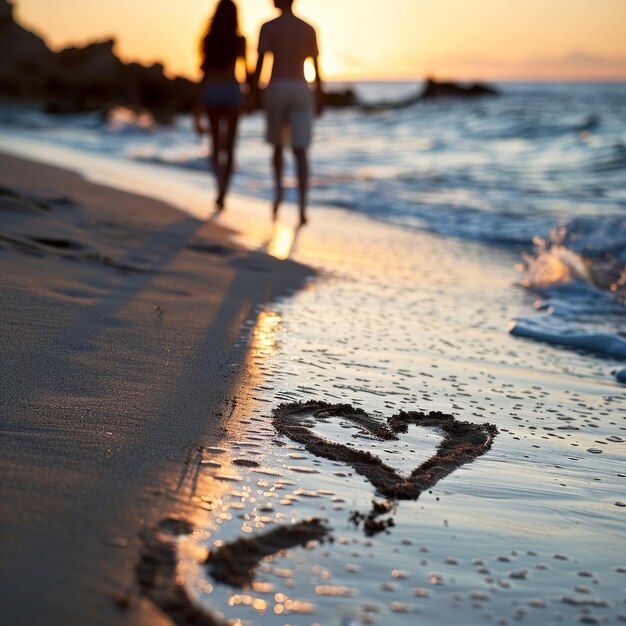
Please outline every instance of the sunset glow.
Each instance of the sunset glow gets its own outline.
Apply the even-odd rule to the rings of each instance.
[[[563,80],[626,80],[626,3],[622,0],[529,0],[523,3],[516,0],[447,0],[439,4],[422,0],[394,0],[390,3],[367,0],[296,0],[295,10],[318,28],[323,72],[328,79],[418,79],[427,74],[462,79]],[[157,4],[152,0],[89,0],[68,4],[62,0],[15,0],[17,18],[41,34],[54,49],[115,36],[117,43],[116,52],[125,60],[137,60],[143,63],[162,62],[170,75],[198,76],[198,42],[215,3],[207,0],[160,0]],[[250,63],[254,63],[256,37],[261,23],[276,14],[271,0],[239,0],[243,34],[248,38]]]

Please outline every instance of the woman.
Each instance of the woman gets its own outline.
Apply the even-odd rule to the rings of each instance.
[[[203,79],[195,114],[196,131],[201,135],[207,132],[203,113],[207,114],[209,120],[212,139],[211,161],[217,184],[218,193],[215,206],[220,212],[223,208],[234,166],[234,147],[239,117],[244,98],[235,70],[238,59],[246,63],[246,45],[244,37],[239,34],[237,8],[232,0],[220,0],[210,21],[201,45]]]

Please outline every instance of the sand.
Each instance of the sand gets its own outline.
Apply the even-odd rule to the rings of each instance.
[[[267,220],[270,207],[234,199],[219,220],[202,224],[143,199],[160,217],[143,221],[140,210],[124,214],[124,227],[107,231],[93,225],[112,203],[89,215],[86,200],[61,190],[91,218],[53,225],[72,204],[32,184],[51,169],[11,179],[4,187],[28,190],[21,201],[47,221],[44,229],[6,214],[2,258],[19,259],[3,277],[2,304],[13,320],[2,380],[8,408],[2,459],[12,470],[3,492],[8,512],[1,531],[12,540],[2,579],[13,598],[6,606],[31,618],[39,611],[35,598],[58,623],[176,623],[290,625],[383,623],[389,626],[536,623],[549,624],[624,622],[624,392],[610,373],[624,364],[588,352],[555,347],[509,335],[508,324],[533,308],[534,294],[520,287],[516,253],[382,224],[346,212],[313,207],[310,226],[295,232],[285,221],[296,214],[290,206],[273,229]],[[156,196],[201,217],[209,184],[205,173],[178,173],[153,166],[105,162],[104,157],[87,161],[81,171],[114,185],[122,173],[125,188]],[[303,279],[302,268],[238,249],[217,226],[241,229],[236,242],[315,267],[318,278],[289,297],[254,307],[272,293],[280,294],[283,268]],[[313,519],[325,529],[323,539],[291,542],[289,528],[309,530]],[[56,202],[54,212],[36,209],[42,201]],[[68,150],[43,154],[58,163]],[[394,500],[394,483],[409,487]]]
[[[416,500],[422,492],[435,486],[440,480],[484,454],[490,449],[498,430],[493,424],[476,424],[458,421],[451,415],[438,412],[401,412],[388,418],[386,424],[374,419],[362,410],[348,405],[332,405],[325,402],[309,401],[305,403],[282,404],[275,410],[273,423],[277,432],[304,446],[311,454],[348,465],[358,474],[366,477],[380,495],[392,500]],[[341,419],[345,427],[350,423],[360,435],[381,441],[397,441],[413,426],[426,429],[436,429],[446,435],[433,456],[413,469],[408,476],[403,475],[366,449],[350,447],[342,443],[333,442],[315,433],[314,428],[318,421],[327,422],[333,419]]]
[[[515,253],[413,231],[407,232],[338,211],[316,209],[297,246],[296,257],[320,269],[319,278],[307,289],[266,309],[251,329],[251,383],[244,392],[252,403],[226,421],[228,435],[218,448],[201,450],[192,461],[198,472],[198,493],[210,496],[194,534],[179,541],[178,574],[194,603],[222,625],[231,620],[270,626],[355,623],[401,626],[416,623],[432,626],[602,623],[624,619],[623,514],[623,456],[625,394],[609,375],[615,364],[589,353],[560,349],[508,335],[507,324],[523,310],[532,309],[534,295],[516,285]],[[476,425],[495,424],[499,432],[484,453],[450,472],[414,499],[388,500],[368,477],[373,467],[350,462],[370,454],[408,483],[414,469],[427,466],[446,438],[441,428],[412,425],[396,438],[379,438],[392,415],[441,413]],[[323,544],[288,549],[257,564],[251,590],[220,584],[213,578],[206,554],[310,517],[322,518],[330,531]],[[294,412],[292,430],[274,422],[279,404],[303,403],[304,413]],[[311,400],[314,406],[343,405],[332,418],[318,419],[305,411]],[[256,462],[248,467],[233,462],[244,459]],[[364,420],[368,428],[356,428],[356,419]]]
[[[0,366],[2,513],[0,524],[2,621],[7,624],[169,624],[164,615],[138,593],[135,572],[142,545],[141,533],[170,515],[186,513],[193,521],[186,466],[198,446],[213,444],[222,437],[221,420],[232,412],[237,401],[233,390],[246,379],[245,342],[238,342],[243,321],[255,318],[261,304],[300,287],[312,272],[303,266],[235,247],[229,230],[193,219],[163,203],[89,183],[75,173],[0,155],[0,332],[3,358]]]

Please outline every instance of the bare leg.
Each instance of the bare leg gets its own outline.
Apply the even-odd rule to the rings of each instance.
[[[308,156],[305,148],[294,148],[293,150],[297,166],[297,173],[299,193],[300,222],[302,225],[307,223],[306,211],[307,203],[309,176]]]
[[[281,202],[283,198],[283,177],[284,159],[282,146],[277,145],[274,149],[273,161],[275,181],[275,199],[273,207],[273,218],[276,219]]]
[[[211,128],[212,146],[211,161],[218,191],[216,203],[218,210],[223,209],[223,199],[221,199],[221,190],[223,187],[223,176],[221,163],[222,141],[222,131],[221,116],[216,109],[209,109],[208,114]]]
[[[229,110],[225,115],[224,120],[226,125],[225,152],[226,157],[223,172],[222,184],[220,188],[217,203],[223,207],[226,195],[228,191],[234,168],[234,156],[238,122],[239,120],[239,109]]]

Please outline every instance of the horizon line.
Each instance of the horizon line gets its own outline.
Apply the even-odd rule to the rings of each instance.
[[[523,77],[519,78],[513,77],[497,78],[460,78],[428,76],[422,76],[418,77],[336,77],[326,78],[324,82],[329,83],[367,82],[388,83],[423,83],[429,78],[439,82],[472,83],[545,83],[600,84],[604,83],[617,84],[626,84],[626,76],[613,78],[611,77],[579,77],[581,78],[567,77],[562,78],[554,77]]]

